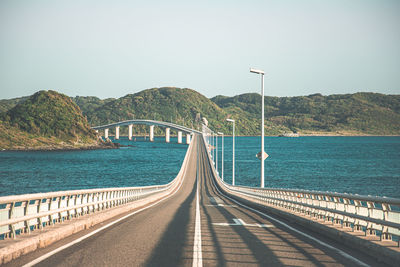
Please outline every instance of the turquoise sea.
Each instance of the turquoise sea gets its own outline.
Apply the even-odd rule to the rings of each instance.
[[[0,152],[0,196],[76,189],[137,186],[167,183],[175,177],[179,170],[188,146],[176,143],[176,138],[172,138],[169,144],[165,143],[163,138],[156,138],[154,143],[144,141],[142,137],[137,137],[136,142],[122,138],[119,143],[130,146],[118,149],[106,150],[39,152]],[[269,156],[265,162],[265,187],[302,189],[354,193],[365,195],[382,196],[400,198],[400,137],[302,137],[296,138],[274,137],[265,137],[265,149]],[[260,186],[260,162],[255,156],[260,150],[260,137],[236,137],[235,181],[237,185]],[[230,183],[232,175],[232,137],[225,137],[224,142],[224,180]],[[219,173],[222,174],[221,165],[222,157],[221,141],[219,137]]]

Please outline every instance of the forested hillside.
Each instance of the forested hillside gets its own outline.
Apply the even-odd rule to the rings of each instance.
[[[15,106],[19,103],[24,101],[30,97],[20,97],[18,98],[8,99],[4,99],[0,100],[0,113],[1,113],[5,112],[9,110]]]
[[[273,124],[289,128],[292,131],[296,131],[304,133],[316,133],[351,134],[394,135],[400,135],[400,95],[387,95],[372,93],[357,93],[352,94],[323,96],[320,94],[296,97],[265,97],[265,116],[266,120]],[[211,99],[225,110],[234,109],[239,109],[256,118],[260,118],[261,102],[261,96],[258,94],[245,94],[233,97],[218,96]]]
[[[190,127],[198,128],[202,117],[206,117],[211,125],[219,125],[229,115],[210,100],[192,89],[166,88],[156,88],[146,90],[133,94],[129,94],[123,97],[114,100],[94,109],[83,110],[83,114],[86,115],[90,124],[95,125],[104,124],[124,120],[136,118],[137,119],[151,119],[177,123],[183,125]]]
[[[199,128],[203,116],[207,119],[211,128],[228,134],[232,131],[230,123],[226,122],[226,118],[232,118],[236,120],[236,134],[241,135],[259,135],[260,130],[261,106],[261,96],[255,93],[238,95],[233,97],[219,96],[210,99],[191,89],[183,89],[171,87],[149,89],[133,94],[129,94],[117,99],[110,98],[102,100],[96,97],[87,97],[79,96],[71,98],[80,108],[90,125],[94,126],[133,118],[169,121],[190,127]],[[294,97],[265,97],[265,131],[267,135],[277,135],[287,132],[297,132],[301,134],[364,135],[400,135],[400,95],[388,95],[373,93],[357,93],[355,94],[333,95],[325,96],[318,94]],[[21,102],[27,101],[26,97],[7,100],[0,100],[0,111],[6,111]],[[145,133],[148,129],[144,127],[137,127],[136,133]],[[126,131],[124,126],[122,134]]]
[[[6,112],[0,114],[0,148],[5,149],[48,149],[81,148],[89,146],[97,146],[102,144],[97,137],[95,131],[91,129],[86,119],[82,114],[78,106],[67,96],[58,93],[54,91],[40,91],[20,102]]]

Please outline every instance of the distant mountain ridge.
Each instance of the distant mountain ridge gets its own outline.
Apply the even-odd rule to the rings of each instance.
[[[265,97],[265,119],[271,123],[289,128],[292,131],[311,133],[325,132],[347,134],[396,135],[400,135],[400,95],[386,95],[374,93],[357,93],[351,94],[323,96],[320,94],[315,94],[307,96],[291,97]],[[261,96],[258,94],[244,94],[239,96],[231,97],[217,96],[210,99],[226,110],[233,107],[238,108],[260,119],[261,101]]]
[[[254,93],[243,94],[232,97],[218,96],[209,99],[194,90],[185,88],[164,87],[149,89],[115,99],[111,98],[102,100],[96,97],[83,97],[79,96],[70,98],[81,108],[83,114],[92,126],[135,118],[142,119],[152,119],[170,121],[190,127],[199,128],[201,117],[206,117],[211,127],[227,134],[231,133],[231,125],[225,121],[227,117],[236,119],[236,134],[241,135],[259,135],[260,123],[261,95]],[[387,95],[375,93],[358,93],[350,94],[324,96],[320,94],[313,94],[308,96],[288,97],[265,97],[265,131],[267,135],[278,135],[287,132],[297,132],[301,134],[332,135],[400,135],[400,95]],[[14,103],[26,100],[23,98],[8,100],[0,100],[0,111],[10,107]],[[146,128],[140,126],[136,131],[140,133],[146,132]]]

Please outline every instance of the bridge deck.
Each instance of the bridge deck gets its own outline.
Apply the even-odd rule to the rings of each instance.
[[[302,228],[296,227],[297,231],[305,232],[313,238],[309,239],[291,229],[283,226],[253,210],[247,208],[220,193],[214,184],[206,150],[201,137],[197,134],[193,140],[194,146],[186,168],[184,181],[181,187],[174,195],[154,206],[124,220],[40,262],[38,266],[185,266],[193,266],[196,218],[197,178],[199,182],[199,193],[201,236],[201,252],[195,256],[200,257],[204,266],[323,266],[351,266],[364,265],[381,266],[382,264],[345,246],[329,240],[324,240]],[[20,266],[64,244],[67,240],[19,258],[5,266]],[[333,247],[321,246],[319,239]],[[351,256],[345,256],[339,251],[344,251]],[[69,239],[79,238],[80,234]]]

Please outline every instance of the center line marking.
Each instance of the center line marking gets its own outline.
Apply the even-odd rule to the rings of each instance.
[[[201,233],[201,223],[200,218],[199,197],[199,165],[200,167],[199,161],[199,157],[198,159],[196,169],[197,169],[196,176],[197,185],[196,194],[196,207],[195,228],[194,242],[193,251],[193,262],[192,266],[195,267],[201,267],[203,266],[202,259],[202,254]]]

